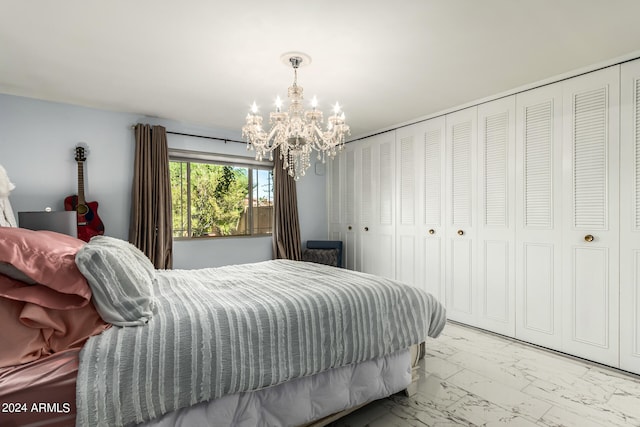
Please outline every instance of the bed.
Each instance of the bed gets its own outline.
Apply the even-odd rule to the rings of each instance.
[[[67,312],[71,318],[80,310],[92,314],[83,320],[84,327],[55,348],[11,356],[20,362],[0,367],[0,405],[15,403],[0,415],[3,425],[139,425],[158,426],[181,425],[325,425],[340,416],[371,401],[411,388],[420,345],[428,336],[437,337],[445,325],[445,309],[428,293],[391,280],[319,264],[282,260],[198,270],[156,270],[138,249],[120,240],[101,236],[84,245],[52,233],[0,229],[0,258],[2,253],[21,252],[0,259],[0,301],[40,306],[45,311]],[[74,281],[73,292],[61,283],[47,283],[40,271],[50,263],[67,263],[71,258]],[[30,233],[45,233],[53,247],[61,240],[69,247],[63,261],[56,257],[22,266],[26,259],[51,254],[51,246],[34,254],[31,247],[44,236]],[[33,298],[32,293],[46,287],[46,294]],[[42,412],[32,410],[33,404],[45,403]],[[25,411],[17,412],[15,404],[27,403]],[[29,279],[34,283],[21,282],[17,270]],[[74,301],[64,310],[59,306],[70,299]],[[87,288],[78,285],[85,279]]]

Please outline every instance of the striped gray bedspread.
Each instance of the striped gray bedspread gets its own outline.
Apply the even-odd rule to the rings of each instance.
[[[228,394],[259,389],[333,368],[385,355],[421,342],[428,336],[437,337],[445,324],[445,309],[433,296],[415,288],[384,278],[312,263],[278,260],[258,263],[197,270],[158,271],[155,287],[156,308],[149,324],[137,327],[114,327],[89,339],[81,352],[77,385],[77,426],[114,426],[131,425],[156,418],[165,413]]]

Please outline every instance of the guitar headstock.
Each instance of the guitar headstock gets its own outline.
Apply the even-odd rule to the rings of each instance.
[[[75,160],[78,162],[84,162],[86,159],[86,148],[80,145],[79,145],[75,147]]]

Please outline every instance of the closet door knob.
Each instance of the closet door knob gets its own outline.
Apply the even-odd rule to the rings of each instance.
[[[364,227],[364,231],[369,231],[369,227]]]
[[[429,228],[428,233],[432,235],[435,234],[435,230],[434,229],[430,229]]]
[[[464,233],[464,231],[462,230],[458,230],[457,233],[458,235],[462,236]]]
[[[348,230],[352,230],[352,226],[348,226]]]
[[[589,234],[584,236],[584,240],[587,242],[592,242],[594,240],[594,236]]]

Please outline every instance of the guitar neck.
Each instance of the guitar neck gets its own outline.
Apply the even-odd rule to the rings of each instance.
[[[86,204],[84,191],[84,172],[83,168],[84,162],[82,161],[78,161],[77,163],[78,173],[77,172],[78,180],[78,205],[84,205]]]

